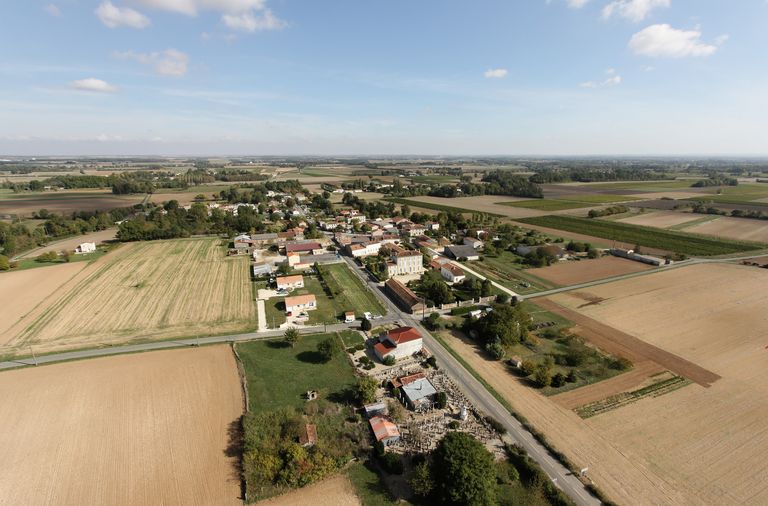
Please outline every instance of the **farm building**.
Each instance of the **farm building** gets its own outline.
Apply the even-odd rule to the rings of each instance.
[[[474,238],[466,236],[463,239],[463,243],[464,245],[472,247],[474,249],[480,249],[484,246],[483,242],[479,239]]]
[[[610,253],[614,256],[629,259],[655,266],[659,266],[672,264],[671,260],[635,253],[634,250],[628,250],[620,248],[611,248]]]
[[[285,300],[286,312],[290,313],[313,310],[317,309],[317,302],[314,294],[310,294],[306,295],[303,295],[288,297]]]
[[[479,254],[473,247],[464,245],[454,245],[445,247],[445,253],[450,257],[456,260],[461,260],[474,261],[479,260]]]
[[[427,409],[431,407],[438,392],[426,376],[408,381],[401,379],[402,386],[400,390],[407,404],[411,409],[416,410]]]
[[[369,420],[371,428],[377,441],[382,443],[386,446],[397,442],[400,438],[400,433],[397,425],[388,418],[381,416],[375,416]]]
[[[96,251],[96,244],[92,242],[87,242],[89,243],[83,243],[78,246],[75,250],[75,254],[82,254],[91,253]]]
[[[325,252],[325,248],[321,244],[317,242],[306,242],[304,243],[296,243],[286,244],[285,249],[286,254],[291,253],[308,254],[312,254],[319,255]]]
[[[382,332],[379,336],[379,342],[374,345],[374,352],[379,359],[383,361],[387,357],[391,356],[396,360],[411,356],[421,351],[423,347],[423,339],[420,333],[415,329],[411,327],[401,327],[386,332]]]
[[[256,263],[252,267],[253,276],[256,278],[270,275],[275,269],[274,264],[262,263]]]
[[[396,279],[392,278],[385,282],[385,290],[390,297],[404,310],[413,313],[424,310],[425,307],[423,302],[412,290]]]
[[[293,275],[291,276],[284,276],[276,278],[276,285],[278,290],[291,290],[297,288],[304,288],[304,283],[303,276],[299,275]]]
[[[466,279],[466,275],[463,269],[452,263],[446,262],[441,265],[440,271],[442,276],[447,282],[452,283],[458,283],[462,282]]]
[[[372,418],[376,416],[387,416],[389,413],[387,404],[384,402],[376,402],[378,403],[369,404],[364,406],[364,410],[367,418]]]

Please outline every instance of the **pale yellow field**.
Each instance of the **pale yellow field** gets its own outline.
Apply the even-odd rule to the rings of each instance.
[[[733,239],[768,243],[768,221],[742,218],[721,217],[715,220],[688,228],[685,231]]]
[[[0,449],[0,505],[151,505],[164,504],[209,505],[242,504],[235,458],[227,456],[230,427],[237,423],[243,411],[242,391],[233,354],[227,345],[147,353],[80,361],[0,373]]]
[[[109,229],[90,233],[58,241],[52,242],[45,246],[39,247],[18,256],[18,258],[33,258],[49,251],[59,252],[66,250],[73,254],[76,247],[83,243],[89,242],[93,242],[97,244],[107,241],[115,240],[117,229]]]
[[[647,212],[642,214],[619,220],[620,222],[630,224],[660,228],[665,228],[686,223],[697,220],[704,216],[690,213],[684,213],[672,211],[657,211],[655,212]]]
[[[315,484],[296,490],[287,493],[278,497],[265,500],[258,503],[259,505],[268,506],[304,506],[310,504],[314,506],[358,506],[362,503],[356,495],[348,477],[344,475],[336,475],[336,476]]]
[[[16,323],[24,319],[29,312],[33,310],[60,287],[87,266],[86,261],[69,263],[0,274],[0,346],[6,344],[11,338],[9,331]]]
[[[454,198],[432,197],[428,196],[412,197],[407,200],[425,202],[472,210],[479,212],[493,213],[512,218],[522,218],[547,215],[558,213],[540,211],[531,209],[511,207],[497,204],[501,202],[514,202],[524,200],[520,198],[488,195],[481,196]],[[434,213],[438,211],[431,210]]]
[[[15,325],[5,340],[12,347],[34,344],[36,350],[47,351],[77,346],[111,344],[140,339],[151,339],[242,331],[255,325],[255,305],[252,300],[247,258],[226,258],[218,239],[186,239],[127,244],[90,265],[26,317],[24,323]],[[25,290],[34,291],[37,287],[29,286]]]
[[[577,297],[566,293],[550,297],[557,302],[690,361],[723,377],[707,388],[694,384],[655,398],[651,397],[585,420],[511,376],[503,362],[487,360],[472,344],[450,337],[452,346],[495,388],[577,465],[586,468],[597,486],[620,504],[654,504],[727,505],[768,503],[768,463],[764,457],[768,450],[768,332],[768,270],[738,265],[710,264],[675,269],[581,290]],[[586,297],[603,302],[585,304]]]

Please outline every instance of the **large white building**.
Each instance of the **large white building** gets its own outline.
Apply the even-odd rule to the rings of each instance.
[[[392,248],[391,260],[387,263],[389,277],[404,275],[411,275],[415,274],[419,275],[424,272],[423,257],[419,251],[410,251],[399,248]]]
[[[378,255],[381,248],[382,244],[381,242],[367,242],[361,243],[351,244],[347,246],[347,250],[353,257],[358,258],[370,256]]]

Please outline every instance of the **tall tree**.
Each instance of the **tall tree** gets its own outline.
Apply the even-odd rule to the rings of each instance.
[[[436,489],[441,498],[443,504],[488,506],[496,504],[496,473],[493,457],[481,443],[468,434],[460,432],[450,432],[441,441],[434,453],[433,474],[436,480]]]
[[[296,347],[294,346],[299,342],[300,338],[300,334],[297,328],[291,327],[285,331],[284,336],[284,341],[292,347]]]

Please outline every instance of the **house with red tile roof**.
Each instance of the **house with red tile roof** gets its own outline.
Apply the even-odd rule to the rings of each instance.
[[[423,337],[417,330],[412,327],[400,327],[386,332],[382,332],[379,336],[379,342],[374,345],[374,352],[381,362],[391,355],[396,360],[411,356],[421,351],[423,347]]]
[[[390,445],[400,440],[400,433],[396,424],[387,417],[381,416],[375,416],[369,420],[369,422],[372,430],[377,441],[382,443],[385,445]]]

